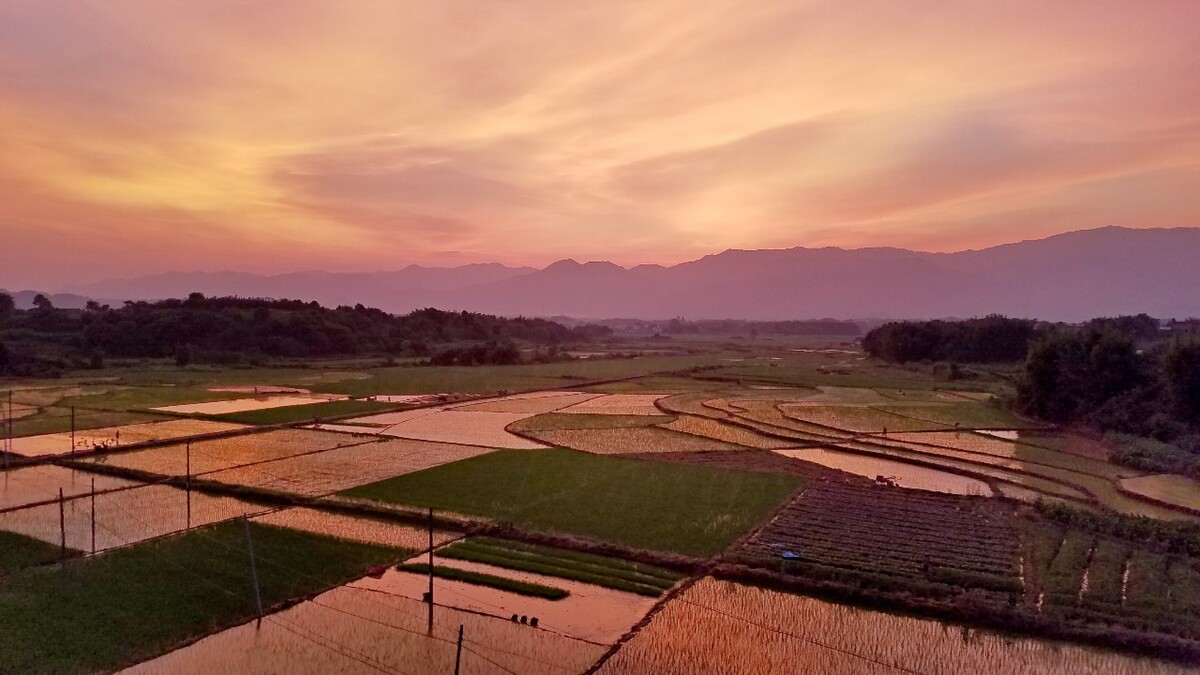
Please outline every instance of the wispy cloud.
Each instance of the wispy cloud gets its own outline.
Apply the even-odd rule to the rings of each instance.
[[[1083,227],[1200,225],[1200,49],[1200,4],[1171,0],[1136,7],[1115,0],[985,3],[906,2],[617,0],[600,3],[366,0],[342,5],[311,0],[252,3],[169,2],[55,3],[15,0],[0,7],[0,285],[45,285],[171,268],[340,269],[495,260],[539,265],[560,257],[670,263],[727,247],[814,245],[909,245],[938,249],[978,246]]]

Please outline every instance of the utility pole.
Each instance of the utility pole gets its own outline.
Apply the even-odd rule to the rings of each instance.
[[[96,550],[96,503],[95,478],[91,477],[91,495],[90,499],[91,503],[91,554],[95,556]]]
[[[186,515],[185,530],[190,530],[191,511],[190,492],[190,452],[191,442],[187,440],[186,447],[186,466],[185,481],[186,503]]]
[[[71,439],[71,454],[75,453],[76,444],[75,439],[75,428],[76,424],[75,419],[75,407],[71,405],[70,410]]]
[[[256,629],[260,629],[262,621],[263,613],[262,604],[257,575],[255,559],[253,551],[252,542],[248,518],[243,514],[243,521],[247,544],[247,548],[249,556],[251,577],[254,590],[257,614],[257,620]]]
[[[433,580],[433,549],[434,531],[433,508],[429,507],[429,555],[428,570],[429,574],[428,581],[428,622],[427,631],[430,636],[433,632],[434,591]]]
[[[462,645],[463,641],[463,625],[460,624],[460,627],[458,633],[456,657],[454,674],[459,675],[460,669]]]
[[[65,502],[63,492],[63,488],[59,487],[59,494],[60,528],[60,564],[64,569],[67,554],[65,528]]]

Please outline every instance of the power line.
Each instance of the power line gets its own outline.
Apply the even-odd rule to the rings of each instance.
[[[387,666],[378,660],[331,640],[326,644],[321,638],[303,634],[300,630],[304,630],[314,635],[318,634],[297,624],[296,629],[290,628],[279,616],[268,617],[268,621],[288,631],[301,638],[318,645],[339,655],[365,665],[374,670],[390,675],[409,675],[403,671]],[[348,652],[340,651],[339,646],[344,647]]]
[[[780,635],[805,642],[879,665],[912,675],[928,675],[923,672],[880,660],[866,655],[834,646],[806,636],[786,631],[705,605],[690,601],[682,597],[676,597],[675,601],[713,612],[723,616],[747,623]]]

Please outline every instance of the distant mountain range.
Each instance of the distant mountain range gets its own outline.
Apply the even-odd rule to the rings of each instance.
[[[82,297],[123,300],[180,297],[197,290],[208,295],[233,295],[314,300],[326,305],[361,303],[399,313],[426,306],[504,315],[647,318],[726,318],[772,320],[819,318],[914,318],[963,317],[1000,313],[1012,316],[1074,321],[1098,316],[1145,312],[1161,318],[1200,316],[1200,228],[1140,229],[1106,227],[982,249],[950,253],[928,253],[895,248],[796,248],[777,250],[730,250],[673,266],[642,265],[627,269],[608,262],[559,261],[541,270],[482,263],[451,268],[408,267],[394,272],[360,273],[303,272],[272,276],[232,272],[183,272],[73,286],[60,291]]]

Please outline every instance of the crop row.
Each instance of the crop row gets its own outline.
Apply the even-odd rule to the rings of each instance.
[[[897,539],[895,530],[888,531],[868,526],[860,528],[851,523],[839,526],[812,521],[808,522],[798,521],[778,530],[771,528],[767,533],[772,543],[818,544],[823,541],[831,541],[840,546],[850,546],[861,544],[874,551],[898,552],[913,551],[919,557],[939,557],[948,556],[952,558],[1007,563],[1015,559],[1015,552],[1006,549],[962,547],[922,534],[904,535],[903,539]]]
[[[674,584],[671,580],[627,570],[622,570],[549,556],[484,545],[478,545],[468,541],[438,551],[438,556],[482,563],[499,567],[568,579],[648,596],[657,596]]]
[[[903,519],[862,519],[813,510],[798,513],[790,512],[782,515],[778,520],[779,526],[784,529],[802,525],[807,528],[821,528],[837,530],[849,527],[862,534],[880,533],[884,537],[890,536],[898,529],[903,529],[909,539],[930,543],[946,548],[994,551],[1002,555],[1010,554],[1017,549],[1015,533],[1000,533],[990,536],[988,532],[964,527],[942,529]]]
[[[569,591],[544,585],[520,581],[508,578],[451,567],[434,565],[432,569],[432,575],[439,578],[499,589],[522,595],[557,600],[568,597]],[[401,571],[427,575],[431,573],[428,563],[400,563],[396,568]]]

